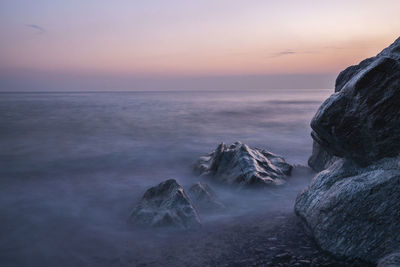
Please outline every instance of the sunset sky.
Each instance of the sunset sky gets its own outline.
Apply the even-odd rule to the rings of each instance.
[[[187,86],[193,89],[203,86],[214,86],[227,87],[240,81],[242,85],[256,83],[257,87],[279,87],[280,81],[287,84],[283,87],[307,86],[306,80],[314,79],[314,84],[310,80],[310,88],[330,86],[335,75],[346,66],[358,63],[361,59],[374,55],[394,41],[400,34],[400,0],[356,0],[350,1],[332,0],[282,0],[278,1],[258,0],[245,1],[229,0],[141,1],[71,0],[67,1],[47,0],[0,0],[0,91],[23,90],[105,90],[180,89],[196,81],[199,87]]]

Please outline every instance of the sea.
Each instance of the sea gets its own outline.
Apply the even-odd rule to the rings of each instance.
[[[0,93],[0,266],[51,266],[102,265],[115,265],[106,260],[121,255],[137,244],[138,236],[133,235],[125,225],[130,211],[146,189],[166,179],[175,178],[186,187],[198,180],[191,168],[197,158],[212,151],[222,142],[228,145],[238,140],[252,147],[265,149],[282,156],[291,164],[306,166],[312,147],[310,121],[322,102],[332,93],[332,89],[291,89],[293,90],[235,91],[224,90],[184,91],[79,92],[40,92]],[[236,210],[242,210],[251,206],[248,201],[241,201]],[[97,260],[110,255],[105,261]],[[227,196],[226,201],[233,200]]]

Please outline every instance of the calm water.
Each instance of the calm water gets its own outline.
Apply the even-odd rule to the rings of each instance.
[[[159,92],[95,93],[56,93],[0,94],[0,145],[0,171],[2,176],[41,176],[55,173],[59,174],[109,171],[128,172],[134,177],[136,172],[148,174],[163,172],[174,173],[174,169],[184,168],[198,156],[211,150],[221,141],[229,143],[239,140],[254,146],[265,148],[282,155],[290,162],[305,164],[310,153],[311,143],[309,121],[322,101],[329,95],[330,90],[272,90],[263,92]]]
[[[96,254],[125,249],[129,231],[125,229],[125,219],[133,205],[147,187],[167,178],[176,178],[184,184],[191,184],[195,179],[191,172],[190,165],[199,156],[209,152],[221,142],[230,143],[239,140],[252,146],[264,148],[281,155],[290,163],[305,164],[311,152],[311,143],[309,122],[321,102],[330,94],[332,90],[271,90],[260,92],[129,92],[107,93],[36,93],[0,94],[0,213],[2,217],[0,224],[0,262],[30,266],[31,261],[44,266],[63,260],[74,259],[71,264],[87,260],[78,250],[93,258]]]

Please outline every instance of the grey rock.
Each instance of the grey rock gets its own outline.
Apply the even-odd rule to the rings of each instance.
[[[221,183],[231,185],[258,186],[281,185],[285,183],[288,176],[291,174],[292,166],[281,157],[265,150],[255,149],[251,149],[245,144],[237,142],[228,147],[222,142],[216,149],[216,150],[207,155],[200,158],[195,165],[195,169],[199,175],[210,177],[214,180]]]
[[[198,182],[189,188],[188,194],[193,203],[195,207],[201,211],[206,211],[204,212],[213,211],[220,211],[225,209],[226,208],[224,204],[222,202],[218,200],[216,193],[205,183],[201,182]]]
[[[311,125],[313,130],[312,137],[325,150],[333,156],[350,158],[362,166],[366,166],[384,157],[396,157],[400,152],[400,37],[389,47],[385,49],[375,57],[364,60],[359,65],[350,67],[340,73],[336,81],[335,93],[328,98],[321,106],[312,120]]]
[[[292,255],[288,254],[290,253],[285,252],[284,253],[278,254],[274,256],[274,258],[279,259],[288,259],[292,258]]]
[[[200,220],[197,212],[190,201],[183,188],[179,185],[175,179],[169,179],[147,190],[139,203],[134,209],[130,216],[129,221],[134,224],[147,227],[163,227],[168,226],[184,228],[191,228],[200,226]]]
[[[312,153],[308,161],[308,164],[314,171],[319,172],[326,169],[330,166],[337,160],[339,159],[339,158],[333,155],[326,150],[322,147],[316,142],[314,140],[313,144],[313,148]]]
[[[400,265],[400,252],[395,252],[393,253],[392,253],[383,257],[383,258],[378,261],[377,267],[399,267]]]
[[[335,255],[353,258],[358,258],[375,263],[384,255],[400,249],[400,198],[400,158],[386,158],[366,167],[361,167],[349,159],[339,159],[332,166],[316,175],[309,186],[297,196],[295,207],[296,214],[302,218],[321,248]]]

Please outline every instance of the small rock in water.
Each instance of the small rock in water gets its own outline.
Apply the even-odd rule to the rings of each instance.
[[[281,157],[265,150],[255,149],[251,149],[248,145],[237,142],[228,147],[223,142],[216,148],[216,150],[207,155],[200,158],[195,165],[195,169],[199,175],[210,177],[214,180],[224,184],[233,185],[256,186],[281,185],[285,183],[288,176],[291,174],[292,166]]]
[[[129,221],[134,224],[147,227],[149,226],[154,227],[169,226],[185,228],[190,228],[200,226],[200,220],[196,210],[193,206],[183,189],[177,182],[175,179],[170,179],[163,182],[158,185],[147,190],[138,205],[134,209],[129,219]]]
[[[215,211],[222,210],[226,208],[224,204],[218,200],[218,199],[215,192],[205,183],[201,182],[198,182],[191,187],[190,188],[188,192],[189,196],[196,208],[197,208],[202,211]]]

